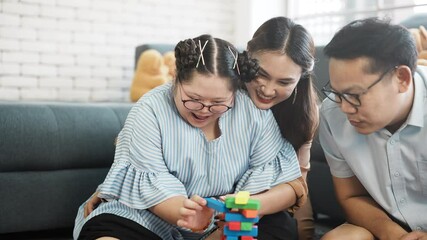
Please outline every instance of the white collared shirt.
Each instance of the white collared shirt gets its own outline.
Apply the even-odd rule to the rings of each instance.
[[[322,104],[319,132],[320,141],[333,176],[340,178],[348,178],[355,175],[375,201],[391,215],[397,219],[409,225],[412,230],[420,230],[427,231],[427,103],[427,67],[419,67],[414,77],[415,91],[413,106],[406,122],[392,135],[388,130],[383,129],[368,135],[359,134],[349,122],[346,116],[340,109],[339,105],[326,98]]]

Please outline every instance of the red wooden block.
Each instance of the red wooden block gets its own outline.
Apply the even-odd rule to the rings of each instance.
[[[256,240],[251,236],[241,236],[240,239],[243,240]]]
[[[240,231],[241,229],[241,222],[229,222],[227,223],[230,230],[236,231]]]

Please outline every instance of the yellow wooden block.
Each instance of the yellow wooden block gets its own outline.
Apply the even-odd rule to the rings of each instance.
[[[247,204],[248,200],[249,200],[250,194],[248,191],[242,191],[238,192],[235,198],[235,203],[238,204]]]

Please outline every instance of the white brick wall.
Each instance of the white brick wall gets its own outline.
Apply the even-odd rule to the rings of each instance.
[[[180,40],[206,33],[234,42],[235,4],[235,0],[178,0],[21,0],[0,0],[0,100],[15,101],[78,101],[82,102],[99,101],[109,101],[120,102],[129,101],[129,89],[133,76],[135,47],[144,43],[176,43]]]

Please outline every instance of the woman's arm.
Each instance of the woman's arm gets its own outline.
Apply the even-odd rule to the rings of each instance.
[[[312,144],[312,139],[304,144],[298,149],[297,156],[299,162],[301,173],[305,181],[307,178],[307,174],[310,169],[310,151]]]
[[[261,205],[259,212],[260,216],[272,214],[289,208],[294,205],[297,199],[294,189],[288,184],[283,183],[274,187],[269,190],[259,194],[253,195],[250,197],[260,201]]]
[[[308,189],[305,180],[301,177],[290,182],[280,184],[264,192],[257,194],[251,196],[251,198],[258,199],[261,203],[261,207],[259,211],[259,215],[263,215],[272,214],[281,211],[286,210],[295,211],[306,202]]]

